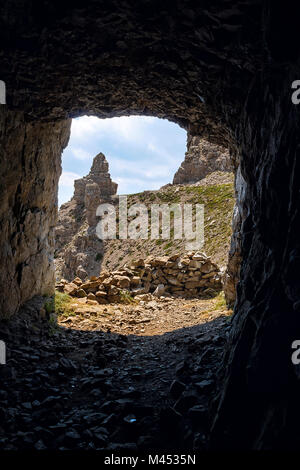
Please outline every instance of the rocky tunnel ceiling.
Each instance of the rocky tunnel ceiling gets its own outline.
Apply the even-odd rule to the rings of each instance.
[[[27,117],[51,120],[88,114],[106,117],[134,114],[147,114],[168,118],[200,135],[205,135],[222,143],[229,139],[228,118],[232,121],[237,120],[251,76],[261,68],[261,22],[262,10],[260,1],[173,1],[144,0],[140,1],[93,1],[89,2],[27,1],[3,1],[0,7],[0,61],[1,79],[7,83],[7,102],[10,109],[26,111]]]

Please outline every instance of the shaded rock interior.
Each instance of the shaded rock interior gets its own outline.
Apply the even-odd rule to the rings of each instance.
[[[26,301],[38,294],[42,295],[54,292],[55,275],[53,262],[54,248],[54,232],[57,214],[57,186],[61,171],[60,160],[62,151],[68,142],[71,120],[47,123],[27,121],[22,113],[8,111],[5,106],[1,104],[0,117],[1,152],[0,187],[1,210],[0,208],[1,240],[0,259],[1,265],[0,276],[1,290],[0,307],[1,317],[8,318]]]
[[[299,77],[299,51],[297,45],[297,12],[292,8],[266,1],[194,2],[187,0],[173,2],[141,1],[134,5],[128,0],[120,4],[116,1],[93,3],[92,7],[58,2],[20,2],[17,9],[14,1],[4,0],[0,7],[0,44],[1,78],[7,85],[7,107],[1,106],[0,114],[1,190],[0,222],[1,228],[1,317],[11,316],[24,302],[35,294],[49,293],[53,287],[53,230],[56,214],[56,188],[60,170],[60,154],[67,142],[71,117],[87,114],[105,117],[135,114],[153,115],[170,119],[195,134],[227,147],[239,157],[243,194],[239,201],[240,220],[239,243],[242,261],[233,321],[220,383],[210,444],[214,448],[297,448],[299,440],[299,374],[290,359],[291,344],[299,330],[299,279],[300,249],[298,229],[300,223],[299,200],[299,113],[291,101],[290,84]]]

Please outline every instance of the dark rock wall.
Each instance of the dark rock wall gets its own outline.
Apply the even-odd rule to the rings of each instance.
[[[200,135],[221,144],[231,141],[233,136],[227,125],[227,116],[237,118],[251,78],[260,68],[261,45],[259,39],[262,33],[260,23],[261,14],[260,1],[233,1],[195,2],[191,0],[168,0],[164,2],[157,0],[124,0],[120,6],[119,0],[75,2],[19,0],[4,0],[0,5],[0,73],[7,86],[7,102],[10,108],[24,110],[33,118],[54,119],[89,114],[105,117],[133,114],[147,114],[170,119],[187,128],[195,135]],[[228,99],[225,115],[220,111],[220,104]],[[216,117],[215,103],[219,109]]]
[[[246,192],[246,182],[242,176],[240,164],[235,172],[235,189],[236,201],[233,213],[232,222],[232,233],[227,265],[223,281],[223,286],[225,297],[227,304],[230,308],[233,308],[236,298],[236,290],[240,275],[240,269],[242,258],[241,250],[242,224],[246,217],[246,205],[244,204]]]
[[[299,138],[299,115],[296,107],[291,102],[290,85],[296,72],[292,69],[288,71],[278,67],[259,77],[252,85],[239,129],[239,140],[241,144],[241,172],[246,182],[243,206],[244,218],[241,234],[241,248],[242,262],[231,335],[225,359],[226,368],[223,376],[224,380],[219,409],[214,424],[212,446],[235,449],[255,448],[259,449],[274,448],[297,448],[299,440],[298,422],[300,417],[299,396],[299,371],[291,362],[292,342],[300,337],[299,305],[300,285],[299,280],[300,246],[298,231],[300,225],[299,198],[300,191]]]
[[[54,230],[57,213],[57,189],[58,181],[61,171],[60,161],[62,149],[66,146],[69,136],[70,121],[51,123],[29,123],[25,121],[23,114],[7,111],[6,106],[1,106],[0,111],[0,263],[0,284],[1,288],[0,303],[0,317],[7,317],[16,312],[20,305],[37,294],[48,294],[53,292],[54,278],[54,267],[53,263],[54,247]]]
[[[291,84],[299,75],[299,51],[295,47],[298,29],[295,19],[295,10],[289,5],[270,4],[264,9],[264,22],[266,54],[263,72],[257,75],[250,86],[248,96],[236,134],[240,147],[241,171],[246,183],[242,206],[241,247],[242,262],[233,322],[224,364],[222,388],[214,421],[211,444],[213,448],[250,449],[298,449],[299,439],[298,423],[300,418],[299,395],[299,367],[292,364],[292,342],[300,337],[299,304],[300,285],[299,280],[300,247],[298,231],[300,224],[299,199],[300,189],[299,140],[300,124],[298,107],[291,103]]]
[[[6,312],[11,311],[32,294],[45,292],[49,282],[45,267],[51,250],[54,215],[44,216],[55,203],[53,189],[57,180],[57,154],[67,139],[66,123],[57,120],[86,113],[105,117],[132,114],[149,114],[167,118],[216,143],[235,146],[240,156],[241,172],[246,183],[242,209],[245,219],[241,226],[241,254],[243,258],[232,330],[223,367],[223,380],[212,432],[211,447],[242,448],[297,447],[299,440],[299,382],[296,369],[290,361],[291,341],[300,337],[299,310],[300,286],[299,282],[300,246],[298,230],[300,225],[299,115],[290,98],[291,81],[300,78],[297,13],[287,2],[255,1],[140,1],[74,2],[19,1],[7,0],[0,4],[0,76],[6,83],[8,108],[25,112],[26,118],[46,120],[51,124],[25,124],[15,115],[2,115],[1,135],[4,182],[1,188],[1,235],[2,239],[1,300]],[[28,250],[21,238],[28,225],[28,237],[34,241]],[[25,275],[31,264],[36,268],[29,287]]]

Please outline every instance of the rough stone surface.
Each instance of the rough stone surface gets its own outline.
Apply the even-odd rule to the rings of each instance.
[[[233,172],[233,167],[230,158],[229,151],[223,147],[204,140],[201,137],[197,136],[188,135],[187,146],[187,151],[185,155],[185,158],[180,167],[175,174],[173,180],[173,184],[192,184],[204,178],[209,174],[216,171]]]
[[[68,141],[70,126],[70,120],[48,123],[26,122],[23,114],[10,112],[2,105],[0,111],[0,158],[1,162],[0,171],[0,282],[1,287],[0,306],[0,317],[7,317],[16,312],[19,306],[36,294],[48,294],[54,291],[54,230],[57,218],[57,189],[58,181],[61,171],[61,154]]]
[[[229,307],[233,307],[236,297],[236,290],[240,275],[240,269],[242,260],[241,245],[242,224],[246,217],[246,210],[244,202],[246,191],[246,183],[242,176],[240,167],[238,167],[235,177],[235,184],[236,202],[233,214],[232,225],[232,235],[226,270],[223,279],[223,285],[226,301]]]
[[[109,166],[104,154],[100,153],[94,157],[92,166],[88,175],[74,182],[74,195],[70,201],[62,205],[59,211],[57,225],[55,231],[55,252],[56,278],[64,277],[70,280],[75,274],[84,279],[95,274],[98,274],[100,269],[103,249],[103,245],[96,234],[96,226],[98,221],[96,215],[96,210],[100,203],[107,202],[117,191],[117,184],[112,181],[109,172]]]
[[[1,78],[7,83],[7,103],[11,108],[24,110],[33,118],[44,118],[48,120],[86,114],[108,117],[132,114],[154,115],[172,120],[189,129],[193,135],[201,135],[222,144],[235,141],[229,123],[238,122],[252,77],[263,69],[262,29],[260,24],[262,12],[258,1],[228,2],[218,1],[205,7],[186,1],[160,3],[144,0],[133,6],[131,1],[125,1],[121,8],[117,0],[107,1],[84,6],[77,3],[63,7],[57,0],[50,3],[42,0],[38,5],[32,1],[18,3],[18,10],[12,0],[5,0],[0,6],[1,30],[1,45],[0,54],[2,69]],[[24,24],[24,10],[27,18]]]
[[[300,388],[299,368],[291,362],[293,340],[298,339],[300,329],[299,318],[299,283],[298,279],[300,252],[298,229],[300,223],[299,200],[300,179],[299,158],[299,114],[296,106],[292,105],[289,90],[294,74],[276,70],[276,74],[266,81],[254,81],[241,123],[239,138],[243,141],[241,157],[241,172],[246,183],[243,201],[243,219],[241,233],[241,249],[242,261],[233,321],[224,363],[226,367],[222,371],[223,383],[218,401],[211,441],[212,447],[231,449],[297,449],[299,434],[297,427],[300,417],[298,396]],[[269,132],[265,132],[269,125],[273,129]]]

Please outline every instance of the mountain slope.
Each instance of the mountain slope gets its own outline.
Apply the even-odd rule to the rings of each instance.
[[[159,190],[153,191],[146,191],[128,196],[128,207],[137,203],[143,203],[150,209],[150,204],[175,203],[204,204],[204,245],[202,249],[211,259],[221,267],[226,265],[231,234],[231,222],[234,203],[234,192],[233,173],[214,172],[196,184],[190,185],[167,185]],[[101,269],[114,270],[131,261],[138,258],[144,258],[148,256],[170,255],[185,251],[185,240],[166,239],[153,240],[149,239],[145,240],[108,240],[104,242],[104,251],[101,263]]]

